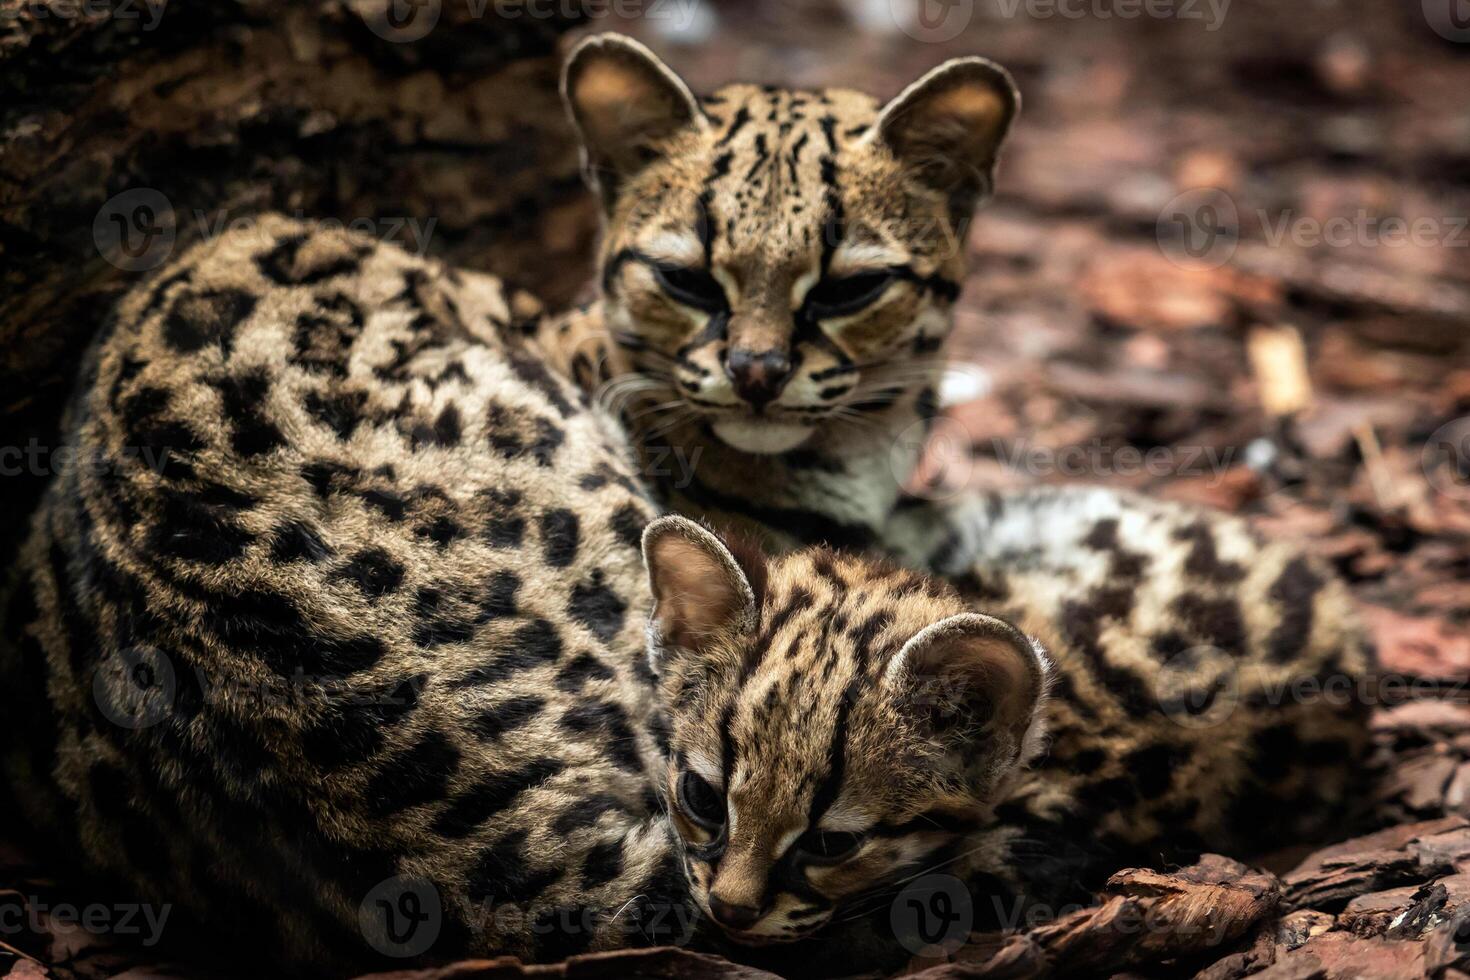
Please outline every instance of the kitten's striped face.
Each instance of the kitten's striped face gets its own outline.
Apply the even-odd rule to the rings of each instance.
[[[996,152],[1016,109],[1015,92],[1003,70],[980,59],[959,59],[938,68],[885,107],[867,95],[843,90],[806,92],[733,84],[700,101],[642,46],[614,35],[599,35],[580,46],[568,63],[565,92],[608,212],[603,251],[604,312],[616,338],[641,372],[661,385],[670,421],[699,421],[738,450],[778,453],[802,444],[818,428],[844,418],[856,424],[931,385],[963,269],[963,228],[975,203],[988,192]]]
[[[830,922],[886,905],[888,887],[940,861],[987,817],[1000,786],[1039,738],[1037,710],[1044,686],[1045,660],[1032,642],[1001,621],[970,613],[946,585],[918,574],[826,551],[808,551],[774,561],[732,554],[722,541],[691,521],[669,517],[651,524],[644,544],[655,596],[651,654],[672,719],[674,763],[666,789],[673,821],[685,844],[685,868],[700,906],[734,939],[749,943],[787,942],[807,937]]]

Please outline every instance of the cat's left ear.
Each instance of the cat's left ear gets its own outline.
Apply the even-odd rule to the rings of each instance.
[[[894,98],[882,111],[874,127],[874,138],[887,146],[910,173],[930,187],[949,195],[952,216],[957,226],[965,224],[974,208],[991,193],[999,150],[1020,107],[1020,96],[1008,71],[981,56],[952,59],[927,73]]]
[[[624,35],[605,33],[586,38],[573,49],[565,65],[562,80],[563,99],[584,147],[586,177],[610,208],[620,184],[659,156],[661,143],[687,127],[707,128],[708,122],[688,86],[644,45]]]
[[[674,515],[653,520],[644,531],[642,544],[654,605],[650,628],[655,647],[666,651],[679,650],[697,654],[717,648],[721,641],[755,629],[765,572],[764,559],[738,555],[718,536],[697,522]]]

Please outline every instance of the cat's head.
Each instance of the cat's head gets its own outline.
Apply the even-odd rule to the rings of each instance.
[[[887,104],[850,90],[803,91],[732,84],[701,100],[643,45],[619,35],[601,34],[581,42],[566,62],[563,93],[584,148],[586,171],[607,212],[601,257],[604,310],[609,326],[636,366],[688,417],[707,423],[725,443],[747,452],[775,453],[794,448],[834,417],[856,420],[884,411],[932,384],[963,273],[965,227],[975,206],[989,194],[999,150],[1020,102],[1008,73],[982,57],[952,59],[925,75]]]
[[[948,852],[987,820],[1014,775],[1040,750],[1048,664],[1041,646],[1001,620],[972,613],[943,582],[868,559],[815,549],[773,559],[739,549],[687,518],[666,517],[649,524],[643,543],[655,604],[649,627],[649,651],[672,730],[672,761],[665,790],[673,825],[684,842],[685,866],[696,901],[734,940],[749,943],[787,942],[807,937]]]

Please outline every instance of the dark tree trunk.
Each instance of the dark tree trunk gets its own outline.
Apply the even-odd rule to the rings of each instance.
[[[199,237],[265,209],[353,223],[375,235],[465,265],[492,271],[555,302],[566,298],[584,278],[596,214],[577,177],[577,155],[557,97],[558,40],[574,18],[535,18],[521,8],[485,0],[330,0],[0,0],[0,448],[0,504],[11,519],[0,533],[0,561],[7,558],[56,459],[57,421],[82,351],[120,292]],[[416,17],[390,21],[390,2]]]

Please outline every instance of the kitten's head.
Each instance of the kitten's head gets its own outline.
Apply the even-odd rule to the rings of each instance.
[[[643,545],[656,605],[649,624],[650,654],[671,724],[673,761],[665,790],[673,822],[684,843],[685,865],[696,901],[733,939],[749,943],[792,942],[859,908],[876,893],[940,859],[987,819],[1012,776],[1040,749],[1047,662],[1040,646],[1001,620],[969,612],[947,584],[881,563],[819,549],[776,559],[740,552],[692,520],[667,516],[648,526]]]
[[[746,452],[777,453],[796,447],[831,418],[859,419],[919,396],[937,372],[936,350],[947,333],[964,266],[963,232],[974,207],[989,193],[999,148],[1018,109],[1018,96],[1007,72],[981,57],[953,59],[923,76],[886,105],[860,92],[834,89],[812,92],[733,84],[702,100],[640,43],[605,33],[585,40],[570,54],[563,80],[564,97],[584,146],[586,173],[606,206],[602,283],[606,320],[640,372],[661,383],[686,416],[706,422],[723,441]]]

